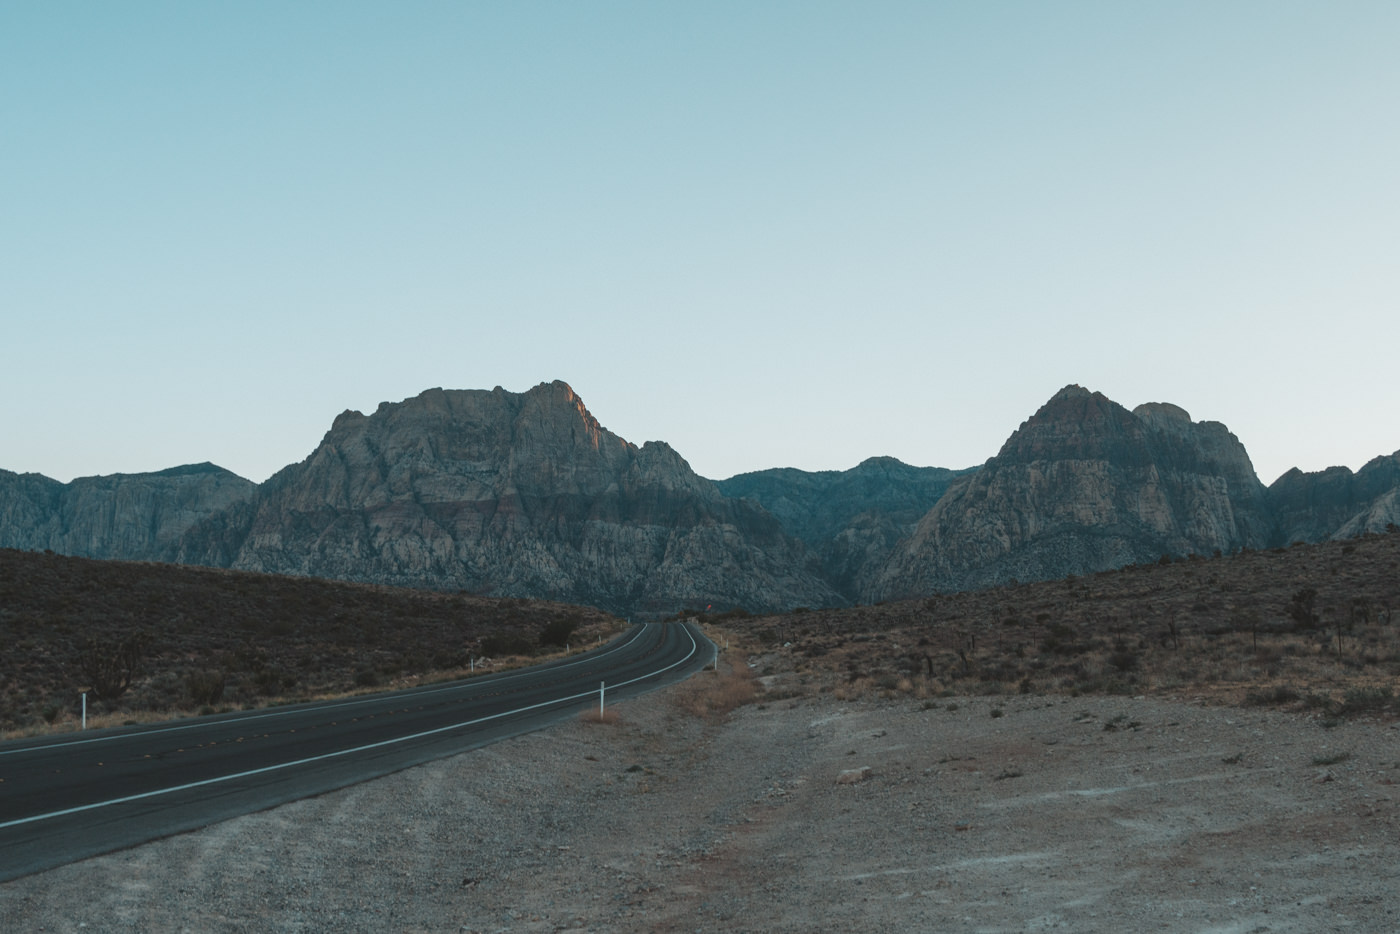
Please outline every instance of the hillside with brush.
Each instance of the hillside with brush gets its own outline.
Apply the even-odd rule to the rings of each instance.
[[[622,622],[591,608],[512,598],[493,598],[161,564],[103,561],[0,548],[0,730],[45,729],[72,723],[80,708],[80,692],[88,691],[92,713],[111,713],[116,723],[134,716],[170,716],[307,699],[369,689],[411,685],[422,680],[468,673],[477,659],[480,671],[532,660],[543,651],[560,651],[571,641],[575,647],[620,630]]]

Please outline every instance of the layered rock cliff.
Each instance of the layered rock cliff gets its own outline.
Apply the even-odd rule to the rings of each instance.
[[[306,461],[287,467],[260,487],[210,464],[146,474],[83,478],[65,485],[38,475],[0,471],[0,546],[105,558],[157,560],[585,603],[623,614],[665,615],[684,606],[742,606],[754,611],[863,602],[1088,572],[1178,555],[1356,536],[1400,522],[1400,453],[1375,459],[1360,470],[1290,471],[1265,491],[1239,441],[1220,423],[1194,421],[1177,406],[1152,403],[1130,410],[1074,385],[1058,393],[1010,437],[997,455],[972,472],[911,467],[891,458],[872,458],[847,471],[768,470],[715,483],[696,475],[681,456],[661,441],[635,446],[601,427],[566,383],[554,382],[523,393],[431,390],[368,415],[345,411]]]
[[[955,482],[882,568],[867,570],[861,595],[872,600],[984,586],[1011,580],[1045,579],[1153,560],[1164,554],[1179,555],[1264,546],[1273,529],[1265,493],[1241,444],[1222,424],[1192,421],[1185,411],[1173,405],[1146,404],[1131,412],[1099,394],[1071,385],[1057,394],[1011,436],[999,453],[976,472]]]
[[[752,500],[772,514],[788,533],[796,537],[819,556],[825,579],[846,597],[857,599],[856,582],[864,569],[885,564],[898,542],[912,533],[916,522],[938,501],[953,480],[966,471],[907,465],[892,457],[872,457],[846,471],[804,471],[787,467],[741,474],[717,484],[727,496]]]
[[[1318,472],[1305,473],[1295,468],[1284,474],[1268,488],[1268,495],[1278,529],[1278,537],[1282,543],[1352,538],[1362,534],[1385,531],[1388,525],[1400,524],[1400,456],[1399,452],[1375,458],[1354,473],[1347,467],[1334,467]]]
[[[784,534],[775,519],[754,504],[728,499],[663,442],[633,445],[601,427],[566,383],[555,382],[524,392],[431,390],[398,404],[385,403],[372,415],[344,412],[309,458],[276,474],[261,488],[255,507],[221,516],[190,531],[181,544],[180,558],[262,571],[544,598],[594,605],[620,613],[670,611],[697,604],[771,610],[840,602],[840,597],[818,577],[800,543]]]
[[[256,493],[257,485],[213,464],[204,463],[148,473],[77,478],[67,485],[36,474],[18,474],[0,469],[0,547],[52,551],[83,557],[157,561],[174,559],[181,536],[196,524],[237,505],[250,501]]]

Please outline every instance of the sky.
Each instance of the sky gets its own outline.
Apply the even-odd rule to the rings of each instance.
[[[633,443],[663,439],[711,479],[772,466],[844,470],[875,454],[954,469],[982,463],[1059,388],[1075,382],[1127,406],[1170,401],[1237,434],[1266,484],[1290,468],[1353,467],[1400,448],[1400,54],[1400,5],[1389,0],[1150,2],[478,2],[50,2],[0,5],[0,468],[62,479],[212,461],[256,482],[310,454],[340,412],[408,398],[428,388],[525,390],[556,378],[568,382],[603,425]]]

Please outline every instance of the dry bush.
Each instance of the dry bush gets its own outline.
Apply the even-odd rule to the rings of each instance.
[[[595,707],[591,707],[580,715],[579,720],[584,723],[593,724],[614,725],[620,722],[622,718],[615,707],[606,707],[601,711]]]
[[[711,670],[700,673],[686,682],[676,694],[674,703],[682,710],[690,715],[711,719],[719,719],[741,706],[755,701],[759,691],[759,685],[752,671],[741,665],[733,665],[728,672]]]

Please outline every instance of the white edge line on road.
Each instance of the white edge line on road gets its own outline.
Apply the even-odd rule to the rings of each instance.
[[[63,748],[130,738],[136,735],[154,735],[200,728],[216,724],[232,724],[285,716],[305,712],[305,706],[298,705],[294,708],[290,705],[284,709],[266,710],[216,721],[205,719],[179,725],[51,743],[42,743],[10,749],[0,749],[0,757],[21,753]],[[550,671],[595,661],[622,649],[638,638],[647,624],[643,623],[627,640],[584,658],[555,665]],[[484,680],[467,678],[440,687],[421,689],[404,689],[413,697],[426,696],[483,684]],[[385,698],[394,692],[381,692],[354,699],[325,705],[317,709],[331,710],[371,703]],[[514,675],[535,672],[536,666],[504,672],[499,680],[507,680]]]
[[[414,740],[516,714],[596,695],[598,691],[590,690],[585,692],[479,718],[366,745],[166,788],[108,800],[0,823],[1,829],[119,804],[271,772]],[[663,668],[611,686],[614,690],[661,674],[684,663],[694,656],[700,648],[687,627],[685,631],[692,643],[692,649],[685,657]]]

